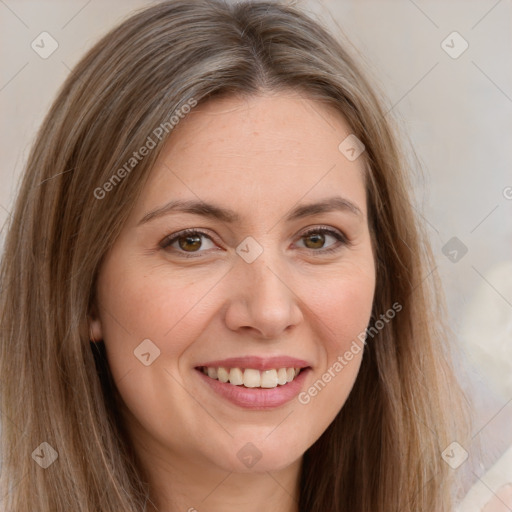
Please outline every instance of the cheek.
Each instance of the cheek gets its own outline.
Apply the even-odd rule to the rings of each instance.
[[[176,414],[169,411],[186,411],[190,406],[190,397],[184,390],[178,365],[183,354],[199,336],[207,319],[202,300],[212,286],[211,280],[192,279],[178,273],[166,277],[161,268],[136,271],[141,265],[121,266],[113,258],[105,263],[104,272],[98,283],[98,296],[101,307],[102,328],[109,366],[117,388],[128,411],[146,431],[158,431],[163,441],[169,424],[174,423]],[[143,354],[149,353],[149,364],[145,366]],[[179,435],[186,439],[187,433],[179,431]]]
[[[335,336],[334,338],[335,342],[344,341],[347,336],[352,336],[365,328],[369,320],[371,313],[373,298],[373,288],[369,288],[363,283],[343,281],[332,287],[326,292],[319,309],[319,313],[323,321],[331,330]]]
[[[311,290],[313,299],[307,304],[321,327],[321,364],[307,388],[305,394],[299,397],[299,403],[306,404],[314,400],[316,410],[321,412],[326,426],[332,420],[342,407],[350,392],[358,374],[364,351],[363,337],[371,317],[375,287],[375,275],[372,259],[360,259],[357,263],[347,262],[340,271],[327,278],[322,278],[321,282]]]
[[[346,402],[358,375],[364,351],[364,345],[361,340],[370,319],[373,301],[375,283],[373,273],[359,272],[354,268],[352,272],[343,273],[343,277],[334,279],[321,288],[322,292],[317,292],[311,305],[311,311],[322,326],[321,364],[306,384],[304,391],[297,397],[305,415],[313,415],[316,419],[314,426],[314,436],[319,437],[333,420]]]
[[[375,287],[375,274],[370,262],[370,265],[348,264],[338,272],[322,277],[309,292],[310,301],[308,305],[318,319],[325,327],[325,331],[328,335],[326,348],[329,352],[343,350],[367,327],[371,314],[373,303]]]
[[[141,265],[119,267],[113,258],[105,264],[103,276],[98,285],[98,296],[103,309],[102,322],[103,337],[106,341],[108,350],[115,359],[126,365],[132,362],[133,352],[143,340],[149,339],[157,345],[162,355],[177,357],[186,347],[187,340],[193,339],[201,330],[201,318],[202,302],[212,284],[211,279],[191,279],[190,276],[175,272],[170,276],[160,268],[140,270]]]

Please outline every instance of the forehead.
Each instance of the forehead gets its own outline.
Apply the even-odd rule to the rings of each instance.
[[[173,130],[155,165],[135,210],[138,214],[174,199],[196,199],[226,204],[243,213],[253,205],[271,209],[284,203],[290,206],[302,200],[310,202],[338,193],[349,198],[366,214],[363,157],[350,162],[337,147],[352,131],[341,114],[322,104],[293,92],[287,93],[282,92],[245,98],[229,97],[211,100],[194,108]]]

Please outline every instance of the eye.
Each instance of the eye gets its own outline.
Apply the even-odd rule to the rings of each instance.
[[[349,243],[346,237],[340,231],[325,227],[316,227],[318,228],[310,229],[301,235],[300,240],[304,242],[304,247],[318,253],[328,253],[337,251]],[[330,239],[331,243],[326,246]]]
[[[160,245],[161,248],[170,252],[174,252],[183,257],[200,257],[201,253],[216,247],[210,235],[202,231],[195,229],[188,229],[170,235],[163,239]],[[335,252],[339,250],[344,246],[349,245],[348,239],[340,232],[334,229],[320,226],[309,230],[302,234],[299,240],[304,242],[303,248],[308,249],[314,253],[320,255]]]
[[[188,229],[183,231],[170,235],[163,240],[160,244],[161,249],[169,249],[171,248],[186,257],[193,257],[193,253],[204,252],[199,249],[211,249],[215,245],[209,235],[201,231],[193,229]],[[206,238],[211,245],[209,248],[207,243],[206,248],[203,239]]]

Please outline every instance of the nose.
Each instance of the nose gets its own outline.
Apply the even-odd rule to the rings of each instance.
[[[276,339],[286,331],[290,331],[304,320],[301,308],[301,301],[294,290],[294,280],[289,271],[284,271],[283,266],[279,266],[270,263],[264,254],[250,264],[242,260],[237,262],[238,267],[231,273],[225,318],[226,325],[231,330],[241,332],[251,332],[254,336],[264,339]]]

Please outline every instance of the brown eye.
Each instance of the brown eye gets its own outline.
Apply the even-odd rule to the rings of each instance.
[[[325,243],[325,237],[323,233],[313,233],[304,237],[306,247],[310,249],[321,249]],[[309,239],[310,243],[307,243]]]
[[[202,243],[201,236],[197,235],[186,235],[178,238],[179,247],[185,251],[189,252],[193,252],[199,249]]]
[[[163,240],[160,244],[161,248],[170,252],[176,253],[178,255],[186,256],[185,253],[192,254],[196,253],[199,255],[207,249],[215,247],[215,245],[209,235],[200,231],[194,230],[186,230],[181,232],[170,235]]]
[[[303,247],[311,250],[318,255],[338,251],[345,246],[350,244],[344,234],[333,229],[322,227],[311,229],[305,233],[300,237],[300,241],[304,243]]]

